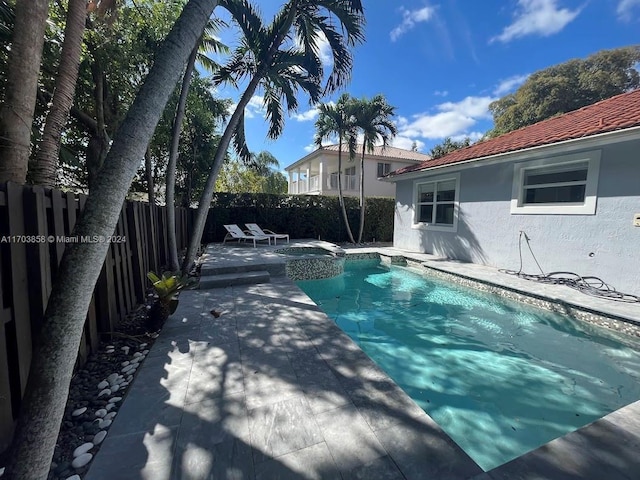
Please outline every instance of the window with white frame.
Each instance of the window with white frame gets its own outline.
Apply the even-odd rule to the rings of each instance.
[[[415,223],[418,228],[424,228],[448,230],[455,230],[457,223],[457,214],[459,175],[452,178],[444,178],[426,182],[421,182],[416,184]]]
[[[389,163],[378,163],[377,166],[377,177],[382,177],[390,173],[391,169],[391,164]]]
[[[595,151],[580,154],[576,154],[516,164],[514,172],[514,182],[511,206],[511,213],[522,214],[595,214],[597,187],[599,168],[600,151]]]

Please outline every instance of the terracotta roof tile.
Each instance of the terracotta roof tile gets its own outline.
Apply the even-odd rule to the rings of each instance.
[[[408,173],[485,157],[568,140],[575,139],[632,127],[640,126],[640,88],[633,91],[615,96],[571,112],[539,122],[485,141],[455,151],[440,158],[427,160],[419,164],[407,166],[390,173],[387,177],[393,177]]]

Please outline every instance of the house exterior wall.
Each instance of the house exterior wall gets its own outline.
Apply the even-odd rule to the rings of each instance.
[[[307,194],[338,195],[338,190],[330,188],[328,180],[329,176],[338,170],[337,154],[324,153],[297,166],[287,170],[289,177],[289,194]],[[377,173],[377,163],[391,163],[390,172],[411,163],[395,161],[391,158],[387,159],[365,158],[365,167],[364,188],[366,197],[395,197],[395,184],[378,180]],[[344,155],[342,162],[343,172],[350,167],[355,167],[355,189],[346,188],[347,183],[343,175],[343,195],[348,196],[359,196],[359,187],[360,163],[359,157],[352,161],[348,161],[348,155]],[[322,163],[322,174],[318,179],[309,181],[305,178],[298,185],[293,175],[297,175],[298,170],[304,177],[308,168],[310,178],[320,174],[320,163]],[[318,186],[320,188],[312,188],[311,183]]]
[[[437,254],[458,260],[514,270],[518,270],[520,263],[518,250],[520,230],[529,236],[532,250],[545,273],[556,271],[571,271],[583,276],[597,276],[620,291],[640,295],[640,227],[633,227],[633,217],[640,212],[640,140],[602,146],[597,189],[597,203],[595,215],[540,214],[536,215],[512,214],[511,210],[514,164],[525,160],[458,169],[460,177],[457,233],[416,229],[414,225],[414,185],[416,181],[423,181],[430,176],[397,182],[394,246],[405,250]],[[523,238],[522,243],[523,272],[535,274],[540,273]]]

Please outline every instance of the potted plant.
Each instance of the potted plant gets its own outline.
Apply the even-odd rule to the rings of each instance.
[[[183,276],[178,272],[164,272],[160,278],[153,272],[149,272],[147,276],[156,292],[157,298],[149,310],[147,320],[147,325],[150,330],[156,331],[162,326],[169,316],[176,311],[178,304],[178,293],[183,289],[193,286],[196,282],[196,278],[187,276]]]

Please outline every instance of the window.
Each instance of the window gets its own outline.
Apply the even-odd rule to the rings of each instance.
[[[415,224],[417,228],[425,228],[439,230],[455,230],[457,227],[457,212],[459,176],[452,178],[447,178],[416,184]]]
[[[347,190],[356,190],[357,188],[356,168],[354,166],[345,169],[345,174],[343,182],[343,187]]]
[[[377,177],[382,177],[390,173],[391,169],[391,164],[389,163],[378,163],[377,166]]]
[[[528,214],[595,214],[596,198],[600,151],[583,154],[576,154],[557,158],[534,161],[515,165],[511,213]]]

